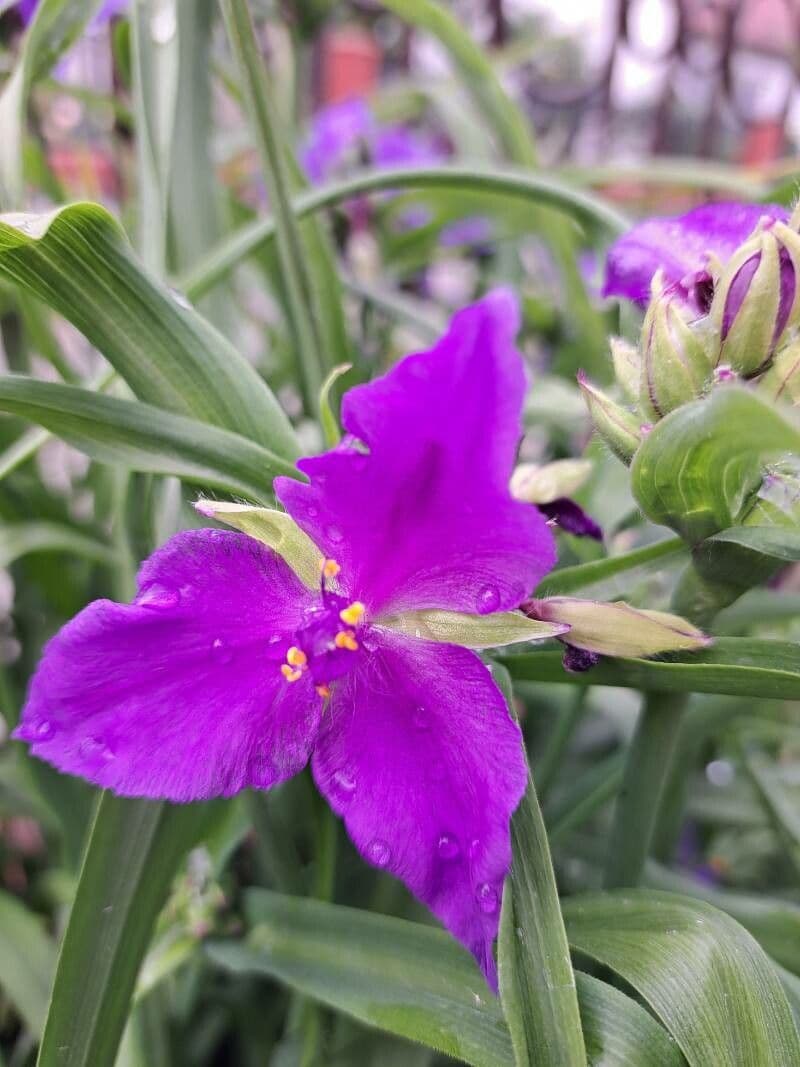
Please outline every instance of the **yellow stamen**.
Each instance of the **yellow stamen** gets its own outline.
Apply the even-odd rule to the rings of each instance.
[[[286,659],[287,663],[293,667],[302,668],[307,664],[307,656],[301,649],[296,646],[291,646],[287,652]]]
[[[323,559],[321,566],[322,574],[327,579],[335,578],[340,572],[341,568],[337,561],[333,559]]]
[[[354,632],[350,630],[340,631],[336,634],[334,640],[335,646],[340,649],[346,649],[352,651],[356,651],[359,647],[358,641],[356,640]]]
[[[355,601],[340,611],[339,616],[342,621],[350,626],[354,626],[358,624],[364,615],[366,610],[365,605],[359,601]]]
[[[321,697],[325,699],[330,697],[331,691],[329,686],[323,684],[315,686],[317,694]]]
[[[302,677],[302,670],[293,669],[289,664],[285,663],[281,665],[281,672],[288,683],[295,682]]]

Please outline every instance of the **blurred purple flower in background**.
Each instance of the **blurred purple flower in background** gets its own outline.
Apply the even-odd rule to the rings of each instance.
[[[298,463],[308,483],[278,477],[275,493],[324,558],[321,588],[309,589],[272,549],[242,533],[207,529],[179,533],[143,564],[133,604],[94,601],[51,640],[35,675],[16,737],[29,742],[34,755],[122,795],[186,801],[274,786],[310,764],[315,780],[366,861],[401,878],[475,956],[493,989],[497,986],[492,944],[497,932],[503,881],[511,860],[509,821],[525,789],[526,771],[520,732],[484,662],[471,650],[408,635],[385,625],[392,614],[431,609],[483,615],[517,608],[555,561],[554,539],[538,509],[512,499],[508,487],[519,439],[525,381],[522,360],[514,344],[520,313],[511,293],[499,290],[455,316],[449,330],[431,350],[409,356],[382,378],[346,393],[341,418],[347,436],[334,450]]]
[[[130,0],[104,0],[90,22],[90,26],[98,26],[117,16],[124,14],[128,7]],[[27,26],[33,18],[41,0],[19,0],[15,9],[19,14],[23,22]]]
[[[650,282],[659,269],[663,271],[666,284],[678,291],[692,310],[700,314],[707,312],[713,293],[711,279],[707,269],[709,254],[724,263],[749,236],[763,217],[785,221],[789,213],[779,205],[726,202],[701,205],[682,215],[649,218],[639,223],[615,242],[608,251],[603,295],[627,298],[644,307],[650,299]]]

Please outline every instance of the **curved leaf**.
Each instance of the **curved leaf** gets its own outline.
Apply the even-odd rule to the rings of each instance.
[[[39,552],[63,552],[84,557],[96,562],[113,565],[117,558],[114,549],[86,533],[67,524],[43,521],[5,523],[0,526],[0,567],[6,567],[24,555]]]
[[[235,433],[167,412],[147,404],[103,395],[76,387],[18,376],[0,376],[0,410],[33,421],[100,461],[121,464],[136,470],[175,475],[208,486],[258,499],[269,497],[271,476],[278,473],[296,475],[294,467],[285,459]]]
[[[6,892],[0,891],[0,988],[19,1013],[32,1033],[37,1036],[41,1035],[46,1013],[49,993],[55,968],[56,954],[55,947],[46,934],[42,920],[30,912],[21,902]]]
[[[262,890],[249,890],[245,903],[253,928],[245,941],[216,941],[206,947],[211,961],[235,974],[267,975],[364,1023],[448,1053],[475,1067],[508,1067],[515,1062],[510,1037],[497,999],[489,993],[471,957],[445,932],[425,925],[300,897],[291,897]],[[657,1021],[629,997],[598,980],[577,972],[576,983],[590,1067],[683,1067],[681,1053]]]
[[[738,524],[761,483],[766,463],[786,452],[800,452],[800,429],[754,394],[742,388],[732,386],[715,390],[706,398],[684,405],[656,424],[637,451],[631,468],[632,490],[643,511],[654,522],[671,527],[693,544]]]
[[[45,215],[7,215],[0,217],[0,277],[29,290],[70,321],[103,353],[141,400],[241,433],[287,457],[296,457],[296,440],[284,412],[254,368],[212,327],[180,297],[159,283],[138,263],[120,227],[104,208],[91,204],[76,204]]]
[[[796,643],[735,637],[715,639],[712,646],[697,652],[654,659],[604,659],[583,676],[585,684],[618,686],[655,691],[716,693],[726,695],[793,700],[800,700],[800,647]],[[514,679],[575,684],[575,675],[564,670],[561,652],[539,651],[498,657]]]
[[[668,893],[625,890],[584,896],[565,901],[564,912],[570,943],[575,950],[614,970],[641,994],[673,1036],[692,1067],[724,1064],[728,1067],[791,1067],[800,1061],[800,1041],[790,1009],[774,968],[755,940],[729,916],[704,903]]]
[[[216,808],[206,804],[170,805],[153,801],[122,799],[105,792],[99,804],[60,956],[37,1067],[94,1067],[113,1063],[127,1015],[136,977],[154,925],[180,861],[206,827]]]

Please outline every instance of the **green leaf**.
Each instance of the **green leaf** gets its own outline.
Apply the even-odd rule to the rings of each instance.
[[[800,700],[800,647],[796,643],[745,638],[717,638],[710,648],[688,654],[666,656],[660,659],[603,660],[583,677],[586,684],[619,686],[654,691],[716,693],[726,695],[793,700]],[[563,670],[561,652],[539,651],[502,656],[500,660],[516,680],[555,682],[575,685],[575,675]]]
[[[533,783],[529,774],[527,791],[512,819],[512,866],[504,888],[498,945],[500,994],[513,1045],[516,1067],[584,1067],[586,1057],[575,983],[544,823]]]
[[[760,754],[745,756],[744,765],[766,812],[779,837],[796,872],[800,873],[800,814],[797,803],[797,798],[788,791],[776,772],[778,768],[771,764]]]
[[[320,421],[326,446],[331,449],[336,446],[341,439],[341,432],[338,421],[331,402],[331,393],[336,382],[352,368],[352,364],[345,363],[335,367],[327,376],[321,387],[318,404]]]
[[[576,971],[575,975],[586,1044],[586,1050],[589,1067],[685,1067],[685,1060],[680,1050],[662,1026],[634,1000],[613,987],[589,975]],[[533,1061],[538,1065],[540,1060]]]
[[[253,926],[245,941],[216,941],[206,947],[211,961],[236,975],[267,975],[368,1025],[445,1052],[475,1067],[507,1067],[514,1062],[511,1041],[498,999],[489,992],[471,957],[447,933],[426,925],[300,897],[290,897],[255,888],[246,894],[246,910]],[[576,981],[590,1067],[680,1067],[685,1061],[662,1027],[631,998],[597,980],[577,972]]]
[[[562,568],[551,572],[542,581],[536,591],[537,596],[542,597],[568,593],[605,580],[633,569],[647,566],[686,551],[684,543],[681,538],[670,538],[619,555]]]
[[[36,423],[102,462],[122,464],[136,470],[176,475],[200,484],[258,499],[269,497],[271,476],[279,473],[292,475],[296,473],[292,465],[271,451],[235,433],[167,412],[147,404],[103,395],[76,387],[18,376],[0,376],[0,411],[16,415]]]
[[[120,798],[106,792],[101,797],[62,947],[37,1067],[96,1067],[114,1062],[139,967],[146,951],[154,925],[180,861],[204,831],[214,811],[214,806],[198,804],[174,806],[158,802]]]
[[[359,195],[392,189],[415,188],[472,189],[494,197],[502,195],[556,208],[572,219],[598,226],[616,236],[629,228],[629,222],[605,201],[554,179],[520,170],[451,164],[432,167],[403,167],[364,171],[345,180],[324,185],[297,195],[292,200],[292,209],[298,218],[345,202]],[[224,240],[178,282],[179,288],[195,299],[207,291],[249,255],[275,236],[275,220],[270,216],[248,224]]]
[[[245,943],[221,942],[208,947],[213,961],[235,972],[270,974],[301,992],[366,1023],[425,1044],[479,1067],[507,1067],[513,1060],[510,1041],[498,1000],[491,994],[472,959],[450,936],[424,925],[304,898],[291,898],[259,889],[246,893],[246,909],[253,928]]]
[[[103,353],[141,400],[242,434],[288,458],[296,457],[296,440],[287,419],[263,380],[227,341],[178,296],[156,281],[137,261],[119,226],[101,206],[79,203],[45,215],[7,215],[0,218],[0,277],[32,292],[69,320]]]
[[[382,5],[416,28],[435,36],[446,50],[459,72],[465,89],[472,95],[485,118],[490,133],[499,137],[509,158],[522,165],[536,167],[537,157],[532,128],[521,111],[505,91],[484,49],[473,39],[456,16],[447,10],[445,6],[432,0],[381,0]]]
[[[117,558],[115,551],[110,546],[75,528],[64,524],[42,520],[26,522],[4,523],[0,526],[0,567],[7,567],[16,560],[27,554],[41,552],[62,552],[83,557],[102,564],[113,565]]]
[[[16,67],[6,82],[0,95],[0,138],[3,148],[0,158],[0,207],[6,209],[18,206],[23,194],[23,175],[22,170],[25,117],[30,89],[35,80],[49,71],[57,60],[80,34],[100,0],[43,0],[37,6],[34,19],[28,29]]]
[[[738,524],[760,485],[768,462],[784,453],[800,451],[800,429],[750,391],[732,386],[715,390],[706,398],[684,405],[656,424],[637,451],[631,470],[633,493],[646,515],[655,523],[669,526],[693,544]]]
[[[42,1033],[56,960],[55,946],[46,934],[42,920],[29,911],[21,902],[6,892],[0,890],[0,988],[19,1014],[32,1034],[38,1038]]]
[[[719,533],[701,542],[694,551],[694,565],[700,573],[715,581],[728,584],[736,589],[746,590],[768,579],[782,566],[800,559],[800,530],[790,526],[737,526]]]
[[[800,1062],[800,1041],[789,1006],[773,966],[753,938],[730,917],[699,901],[650,890],[624,891],[587,895],[565,901],[564,912],[570,944],[577,951],[614,970],[644,998],[679,1045],[691,1067],[707,1067],[711,1064],[747,1067],[790,1067]]]

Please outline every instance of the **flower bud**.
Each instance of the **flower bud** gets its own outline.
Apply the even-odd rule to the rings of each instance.
[[[559,498],[571,496],[581,488],[591,473],[593,465],[591,460],[579,459],[564,459],[541,465],[530,463],[518,464],[512,475],[510,485],[510,493],[516,500],[537,505],[550,503]]]
[[[687,322],[677,301],[662,290],[660,272],[653,282],[653,295],[642,327],[642,372],[640,378],[639,402],[642,413],[652,419],[657,420],[683,404],[695,399],[701,394],[711,372],[711,361],[707,352],[708,331]]]
[[[578,373],[578,383],[586,402],[593,425],[596,431],[618,458],[627,464],[631,461],[641,442],[642,436],[639,420],[629,411],[616,403],[604,393],[589,382],[583,372]]]
[[[617,382],[628,400],[633,403],[638,403],[642,361],[638,348],[620,337],[612,337],[609,339],[614,369]]]
[[[709,315],[720,332],[721,344],[718,361],[727,363],[744,376],[754,376],[766,365],[787,326],[792,325],[800,312],[800,302],[796,299],[800,275],[800,237],[783,223],[775,223],[757,233],[740,247],[726,266],[719,281]]]
[[[772,399],[792,404],[800,404],[800,341],[795,340],[783,347],[776,355],[770,367],[760,379],[758,385],[759,392],[764,393]]]
[[[636,609],[623,602],[608,603],[565,597],[528,600],[522,607],[526,614],[537,619],[569,625],[570,629],[564,640],[569,645],[595,654],[628,658],[641,658],[667,652],[690,651],[707,646],[712,640],[680,616],[662,612]]]

